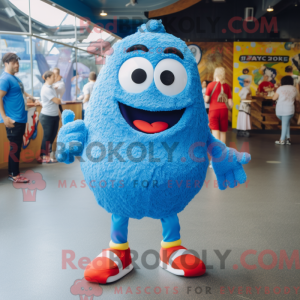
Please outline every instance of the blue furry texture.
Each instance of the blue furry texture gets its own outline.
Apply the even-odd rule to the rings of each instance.
[[[57,144],[58,148],[56,152],[56,157],[58,161],[64,162],[67,164],[74,162],[76,156],[81,156],[83,151],[83,147],[87,134],[87,130],[83,120],[78,120],[74,121],[75,115],[73,111],[69,110],[64,110],[62,115],[62,119],[63,125],[60,130],[58,135]]]
[[[220,190],[224,190],[228,187],[233,188],[240,184],[245,183],[247,178],[242,165],[248,163],[251,159],[250,154],[246,153],[240,153],[232,148],[226,147],[226,145],[220,141],[216,139],[210,134],[208,142],[208,151],[212,158],[212,164],[215,174],[216,172],[218,182],[218,186]]]
[[[178,38],[164,32],[161,22],[152,20],[149,27],[159,32],[147,32],[139,31],[115,44],[113,55],[107,59],[105,67],[101,71],[94,88],[86,114],[84,122],[77,121],[69,123],[62,127],[59,133],[58,141],[65,143],[77,140],[83,147],[83,151],[65,146],[65,152],[58,157],[59,161],[72,162],[72,158],[76,153],[82,156],[81,168],[87,183],[101,206],[109,212],[122,216],[140,219],[145,216],[158,219],[178,213],[183,210],[199,191],[203,185],[208,165],[207,149],[216,157],[220,151],[208,148],[209,145],[216,142],[211,135],[208,125],[208,120],[204,104],[199,74],[194,57],[184,42]],[[169,58],[179,61],[184,67],[187,73],[188,81],[184,91],[174,96],[166,96],[159,91],[153,81],[147,89],[140,93],[129,93],[122,88],[118,79],[119,69],[125,61],[133,57],[144,57],[152,64],[153,70],[162,59]],[[147,134],[136,130],[129,126],[123,117],[118,106],[118,102],[140,109],[151,111],[166,111],[177,110],[185,108],[185,112],[177,124],[167,130],[153,134]],[[213,162],[217,175],[222,179],[226,178],[228,173],[232,179],[232,170],[238,168],[235,180],[245,181],[245,174],[239,161],[229,162],[225,161]],[[150,52],[136,51],[127,53],[125,49],[137,44],[142,44],[148,48]],[[167,47],[175,47],[183,53],[184,60],[172,53],[164,54],[163,49]],[[166,148],[176,146],[171,160]],[[143,157],[134,161],[133,157]],[[117,147],[115,154],[111,150]],[[225,147],[222,151],[231,151]]]
[[[138,31],[143,33],[147,32],[154,33],[164,33],[166,32],[161,20],[149,20],[146,24],[142,24],[138,29]]]
[[[75,113],[73,111],[69,110],[64,110],[62,116],[62,124],[64,125],[70,122],[74,121],[75,115]]]

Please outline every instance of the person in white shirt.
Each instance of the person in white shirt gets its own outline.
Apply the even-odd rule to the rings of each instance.
[[[90,97],[92,93],[95,82],[96,82],[97,76],[95,72],[91,72],[89,75],[89,81],[85,86],[84,84],[83,91],[83,106],[82,115],[82,119],[84,119],[85,112],[88,106]]]
[[[61,104],[61,99],[57,98],[57,94],[53,86],[55,80],[55,76],[53,72],[47,71],[43,76],[45,82],[41,90],[41,100],[42,108],[41,112],[39,116],[39,120],[43,128],[44,134],[41,147],[41,152],[40,157],[38,160],[39,163],[53,163],[58,161],[55,158],[51,157],[52,149],[52,145],[56,137],[58,131],[59,123],[59,104]]]
[[[56,90],[57,96],[61,101],[66,90],[64,81],[61,75],[60,74],[60,69],[56,67],[57,68],[53,68],[53,71],[55,79],[53,86],[54,89]],[[59,105],[59,109],[62,114],[62,112],[63,110],[61,105]]]
[[[277,90],[273,97],[273,100],[277,100],[276,109],[276,116],[282,121],[281,136],[279,140],[274,143],[282,145],[286,144],[291,145],[290,132],[290,121],[293,116],[295,112],[295,108],[294,104],[295,100],[300,100],[299,94],[299,90],[294,85],[294,79],[290,76],[284,76],[281,80],[281,86]]]

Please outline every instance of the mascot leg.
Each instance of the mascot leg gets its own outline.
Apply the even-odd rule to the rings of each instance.
[[[168,217],[161,219],[163,230],[163,240],[161,243],[162,247],[160,251],[160,266],[164,269],[176,275],[190,277],[200,276],[204,274],[206,270],[205,264],[198,258],[181,245],[180,232],[180,227],[179,220],[177,215],[173,215]]]
[[[130,249],[128,245],[127,237],[128,231],[128,224],[129,218],[116,215],[112,214],[111,236],[111,240],[109,244],[110,248],[103,250],[86,268],[84,274],[85,279],[90,282],[94,282],[103,284],[113,282],[123,277],[133,269],[130,253]]]

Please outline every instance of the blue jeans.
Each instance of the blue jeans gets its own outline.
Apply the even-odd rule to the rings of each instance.
[[[281,136],[280,140],[284,141],[287,137],[288,140],[290,137],[290,121],[293,116],[294,115],[282,116],[278,116],[277,114],[277,116],[281,121],[282,123]]]
[[[84,120],[85,112],[85,110],[82,110],[82,120]]]
[[[122,217],[114,214],[112,215],[111,234],[111,239],[114,243],[118,244],[122,244],[127,242],[128,230],[128,225],[129,217]],[[180,239],[180,227],[179,220],[177,215],[173,215],[166,218],[161,219],[162,225],[163,231],[162,229],[163,239],[164,242],[171,242],[176,241]]]

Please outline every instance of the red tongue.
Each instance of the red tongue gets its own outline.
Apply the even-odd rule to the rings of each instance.
[[[136,120],[132,122],[134,123],[133,124],[140,130],[147,133],[157,133],[165,130],[168,128],[168,124],[165,122],[155,122],[151,124],[148,123],[148,122],[141,120]]]

